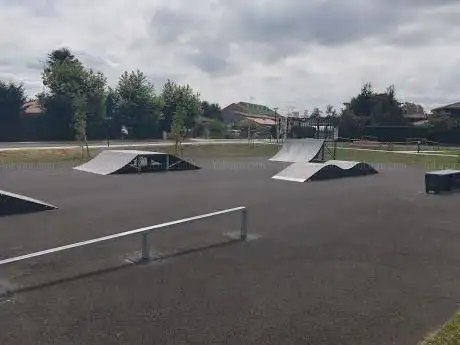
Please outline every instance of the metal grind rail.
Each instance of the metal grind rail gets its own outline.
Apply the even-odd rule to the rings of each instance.
[[[150,226],[115,234],[75,243],[49,249],[19,256],[2,260],[0,260],[0,266],[14,263],[34,258],[56,253],[72,249],[77,248],[130,236],[141,235],[142,239],[141,238],[142,253],[141,257],[142,261],[149,261],[151,257],[150,256],[149,235],[153,232],[173,226],[181,224],[188,223],[229,213],[241,212],[240,237],[241,240],[246,240],[247,236],[247,207],[242,206],[209,213],[200,215]]]

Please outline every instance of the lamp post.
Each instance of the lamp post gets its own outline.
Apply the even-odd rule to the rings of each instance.
[[[276,137],[276,143],[279,143],[279,125],[278,121],[277,110],[280,108],[276,107],[274,108],[275,114],[274,113],[275,117],[275,121]]]
[[[252,114],[251,110],[252,102],[254,98],[253,96],[250,96],[249,114],[248,123],[248,144],[250,147],[251,143],[251,121]]]
[[[112,117],[104,117],[103,120],[105,121],[106,133],[106,139],[107,147],[110,147],[110,139],[111,125]]]

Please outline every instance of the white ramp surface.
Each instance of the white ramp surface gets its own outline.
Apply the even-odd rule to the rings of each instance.
[[[291,162],[291,163],[302,162],[309,162],[315,158],[320,152],[324,145],[324,139],[317,139],[308,138],[304,139],[289,139],[285,141],[282,147],[278,153],[270,159],[270,161]]]
[[[77,170],[84,171],[101,175],[108,175],[113,173],[119,170],[124,167],[139,155],[143,151],[127,150],[107,150],[102,152],[98,155],[83,165],[73,168]],[[147,153],[152,154],[152,151]]]
[[[305,182],[309,180],[329,179],[345,177],[360,176],[378,173],[371,165],[362,162],[352,161],[329,160],[329,161],[322,163],[297,162],[292,164],[271,178],[276,179],[297,182]]]
[[[275,179],[297,182],[306,182],[312,176],[324,167],[323,163],[298,162],[292,164],[280,172],[276,175],[271,178]]]

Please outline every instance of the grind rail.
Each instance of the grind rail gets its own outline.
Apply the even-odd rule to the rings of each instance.
[[[153,232],[162,229],[181,224],[188,223],[229,213],[241,212],[240,239],[245,241],[247,238],[247,207],[242,206],[209,213],[200,215],[150,226],[115,234],[75,243],[49,249],[19,256],[2,260],[0,260],[0,266],[14,263],[34,258],[56,253],[72,249],[121,238],[129,236],[140,235],[142,236],[141,245],[142,250],[141,259],[143,261],[148,261],[152,258],[150,256],[149,235]]]

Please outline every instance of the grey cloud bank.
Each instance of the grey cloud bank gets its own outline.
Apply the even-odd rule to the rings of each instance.
[[[105,73],[113,84],[123,70],[139,68],[149,74],[157,84],[169,77],[183,83],[190,83],[208,100],[217,101],[225,105],[234,101],[249,101],[250,97],[256,102],[278,107],[283,110],[293,106],[299,110],[323,107],[329,103],[339,106],[350,97],[356,94],[364,82],[370,81],[379,89],[395,83],[399,98],[422,103],[428,108],[460,100],[457,90],[460,60],[455,48],[459,38],[460,3],[456,1],[414,0],[319,0],[315,1],[287,0],[282,2],[265,0],[248,1],[198,0],[193,2],[182,0],[171,2],[140,0],[134,3],[126,0],[112,0],[109,7],[103,0],[85,1],[24,1],[0,0],[0,23],[2,31],[10,34],[0,36],[0,78],[24,82],[30,93],[39,92],[41,66],[47,52],[63,45],[70,47],[90,66]]]

